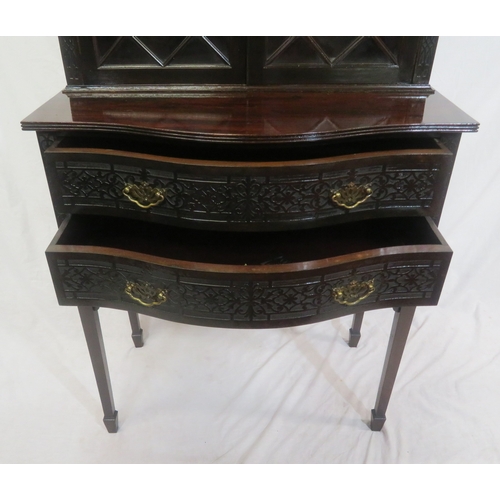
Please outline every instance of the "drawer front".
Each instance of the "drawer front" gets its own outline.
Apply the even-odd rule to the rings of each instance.
[[[91,305],[133,310],[145,314],[180,322],[219,327],[264,328],[281,327],[316,322],[364,310],[409,305],[437,305],[451,255],[447,252],[388,256],[307,272],[297,272],[284,275],[253,275],[195,272],[170,268],[124,258],[99,255],[74,255],[48,252],[48,259],[60,305]]]
[[[444,146],[439,145],[436,149],[404,152],[398,151],[385,154],[364,154],[314,160],[255,163],[208,162],[173,159],[160,161],[117,154],[73,153],[54,150],[45,152],[45,162],[55,209],[61,221],[67,213],[98,213],[180,225],[203,224],[226,229],[279,229],[284,223],[287,227],[303,227],[326,224],[334,218],[355,216],[373,212],[381,215],[395,213],[439,217],[452,168],[453,156]]]

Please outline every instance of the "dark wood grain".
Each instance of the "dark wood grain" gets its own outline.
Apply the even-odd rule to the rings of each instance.
[[[109,432],[116,432],[117,422],[96,307],[108,307],[128,311],[136,347],[144,344],[137,313],[195,325],[237,328],[277,328],[312,323],[354,313],[349,345],[357,346],[364,312],[381,308],[398,307],[371,424],[373,431],[381,429],[416,305],[437,305],[453,253],[435,225],[440,217],[462,132],[476,132],[479,124],[428,85],[438,37],[59,37],[68,87],[22,121],[22,129],[36,131],[59,228],[46,254],[59,304],[79,306]],[[356,204],[338,204],[339,198],[348,199],[351,193]],[[138,203],[129,193],[136,192],[148,203]]]
[[[151,94],[200,91],[203,83],[205,92],[226,92],[230,84],[235,92],[238,85],[254,85],[308,86],[312,84],[337,84],[341,86],[355,85],[379,91],[387,90],[425,94],[433,91],[428,84],[438,37],[388,36],[355,36],[351,37],[319,36],[250,37],[160,36],[115,36],[79,37],[59,37],[62,56],[68,85],[66,89],[68,93],[97,97],[107,93],[147,93]]]
[[[88,217],[72,217],[62,225],[57,237],[47,250],[47,256],[60,305],[94,305],[135,311],[161,318],[185,323],[234,328],[269,328],[299,325],[379,308],[407,305],[433,305],[437,303],[452,253],[431,220],[416,218],[371,224],[367,222],[341,225],[335,228],[285,233],[241,234],[234,238],[232,234],[175,229],[141,223],[137,226],[125,224],[121,228],[111,220],[105,228],[103,217],[91,224]],[[357,304],[345,305],[335,300],[334,291],[353,283],[373,283],[374,290]],[[124,292],[129,283],[141,283],[169,299],[151,307],[139,305]]]
[[[372,409],[371,416],[371,430],[380,432],[386,420],[386,412],[392,392],[412,322],[415,312],[415,306],[411,307],[398,307],[395,312],[392,328],[378,392],[374,409]]]
[[[387,215],[427,215],[438,220],[455,156],[438,140],[424,135],[411,134],[344,141],[331,141],[320,146],[285,147],[276,145],[268,148],[250,146],[182,147],[164,139],[146,141],[130,134],[101,134],[97,137],[59,132],[52,135],[55,143],[44,150],[43,157],[54,206],[60,223],[68,213],[92,213],[186,226],[233,231],[283,230],[318,226],[349,219]],[[148,208],[137,204],[124,193],[125,186],[143,184],[161,191],[162,200]],[[355,207],[347,207],[335,202],[331,196],[348,188],[350,184],[369,187],[371,195]]]
[[[51,131],[70,131],[131,132],[147,135],[200,142],[248,144],[298,143],[385,133],[418,132],[472,132],[477,130],[478,123],[438,93],[427,97],[409,97],[349,92],[249,92],[230,97],[131,98],[71,99],[61,92],[24,120],[22,126],[24,130]]]
[[[408,91],[420,84],[419,92],[424,93],[432,91],[428,86],[429,79],[437,43],[437,37],[382,37],[378,36],[326,37],[284,37],[269,37],[249,37],[249,52],[252,56],[248,60],[248,81],[253,84],[308,84],[321,83],[353,85],[363,86],[368,84],[377,85],[381,90],[385,87],[403,87]]]
[[[76,37],[58,37],[68,85],[68,89],[81,87],[100,88],[105,91],[118,86],[146,85],[187,84],[243,84],[246,77],[246,37],[206,37],[202,36],[172,37],[144,37],[128,36],[108,37],[104,36],[92,37],[88,36]]]
[[[69,252],[87,253],[91,255],[95,253],[132,258],[164,266],[208,272],[248,275],[256,274],[283,275],[289,272],[311,271],[358,260],[416,252],[420,253],[450,251],[448,246],[431,220],[420,217],[365,220],[314,229],[280,232],[233,233],[181,228],[108,217],[107,216],[70,216],[61,227],[48,249],[48,253]]]
[[[116,433],[118,430],[118,413],[115,408],[107,361],[97,308],[84,305],[79,306],[79,312],[96,380],[104,414],[103,421],[109,433]]]

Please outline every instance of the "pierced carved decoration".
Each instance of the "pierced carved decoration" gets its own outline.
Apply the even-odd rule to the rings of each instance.
[[[435,54],[438,37],[424,36],[426,37],[421,37],[421,40],[415,68],[414,83],[428,82],[430,77],[433,62]]]
[[[79,64],[78,37],[70,36],[66,36],[64,37],[59,37],[61,51],[64,62],[65,73],[68,85],[78,85],[83,83],[80,65]]]
[[[37,135],[38,140],[41,152],[43,153],[44,151],[54,143],[57,137],[55,133],[47,132],[38,132]]]
[[[69,300],[90,299],[113,302],[131,299],[127,291],[130,283],[148,283],[141,295],[149,297],[145,302],[160,302],[159,291],[164,294],[165,299],[155,307],[174,316],[181,315],[186,318],[202,317],[225,322],[277,321],[318,315],[333,316],[345,305],[339,303],[342,299],[346,305],[356,298],[365,304],[384,303],[404,299],[431,299],[442,265],[440,261],[412,261],[381,264],[311,277],[306,282],[290,279],[277,282],[271,280],[229,279],[218,274],[207,280],[188,275],[181,271],[138,262],[123,264],[119,262],[104,263],[93,260],[58,260],[58,269],[65,297]]]
[[[145,181],[165,197],[164,203],[147,208],[155,214],[178,219],[245,222],[266,222],[276,220],[304,220],[344,214],[348,209],[333,202],[331,194],[341,190],[351,183],[361,186],[370,186],[371,194],[365,190],[366,201],[350,210],[382,210],[394,208],[425,209],[431,206],[440,169],[429,161],[428,166],[420,168],[410,168],[380,165],[364,168],[341,170],[307,176],[288,176],[286,180],[276,176],[225,176],[200,178],[186,174],[181,176],[172,172],[120,166],[111,163],[69,162],[55,162],[55,168],[62,197],[59,203],[67,207],[87,207],[91,204],[96,206],[136,210],[140,210],[123,196],[123,186],[130,184],[139,185]]]

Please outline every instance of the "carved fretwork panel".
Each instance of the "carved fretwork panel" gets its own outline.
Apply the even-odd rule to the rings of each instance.
[[[414,75],[413,80],[416,83],[425,83],[429,81],[437,44],[438,37],[426,36],[420,38]]]
[[[60,47],[62,56],[64,63],[65,73],[68,85],[79,85],[83,84],[82,66],[79,55],[80,50],[78,37],[72,36],[60,37]]]
[[[405,300],[421,300],[422,304],[430,304],[437,300],[434,291],[439,289],[440,277],[443,272],[444,262],[424,259],[367,265],[331,273],[322,273],[302,279],[232,279],[223,275],[215,275],[209,278],[190,275],[182,271],[138,262],[115,260],[111,262],[102,261],[58,259],[57,266],[58,280],[64,304],[75,300],[102,301],[108,304],[123,302],[133,302],[125,291],[127,284],[137,281],[146,282],[152,287],[164,290],[169,299],[154,308],[169,317],[180,318],[188,322],[202,318],[217,322],[221,326],[253,323],[256,328],[260,322],[270,326],[275,322],[311,317],[327,318],[348,314],[350,308],[335,301],[333,292],[354,282],[371,282],[374,292],[362,300],[363,306],[370,308],[387,307]]]
[[[38,140],[41,153],[44,153],[45,150],[53,144],[56,140],[58,138],[56,133],[48,132],[38,132],[37,134],[37,138]]]
[[[441,189],[445,173],[439,159],[418,167],[408,167],[403,164],[378,164],[357,168],[343,169],[282,177],[278,175],[208,175],[200,176],[173,171],[108,163],[65,161],[58,161],[50,168],[58,190],[55,200],[59,211],[68,213],[83,212],[89,207],[107,208],[121,211],[124,216],[133,212],[137,214],[150,214],[167,220],[230,223],[236,224],[316,221],[350,213],[371,211],[406,210],[431,216],[440,211],[440,202],[435,193]],[[131,202],[123,192],[124,186],[143,183],[162,192],[164,201],[146,210]],[[354,208],[348,209],[334,202],[331,196],[351,183],[361,186],[370,186],[371,196]]]

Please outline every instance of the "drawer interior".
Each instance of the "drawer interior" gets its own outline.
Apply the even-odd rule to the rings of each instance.
[[[449,151],[437,142],[434,138],[423,136],[369,138],[344,140],[326,144],[299,144],[283,146],[277,145],[266,145],[253,146],[222,144],[217,145],[189,144],[189,145],[166,141],[155,141],[151,139],[115,135],[107,136],[94,136],[79,135],[65,137],[55,146],[48,151],[52,153],[60,152],[116,154],[151,155],[168,159],[187,159],[208,161],[259,162],[297,161],[318,158],[332,158],[344,156],[374,153],[400,154],[404,151],[409,151],[447,154]]]
[[[435,250],[435,246],[445,244],[433,223],[425,217],[387,218],[359,221],[327,227],[283,232],[243,232],[233,233],[174,227],[126,219],[87,215],[72,215],[61,228],[53,243],[61,251],[81,251],[93,253],[96,247],[117,249],[179,261],[224,265],[247,266],[283,264],[322,260],[328,258],[383,248],[407,246],[419,246],[421,251],[425,251],[425,246],[429,246],[429,251]]]

